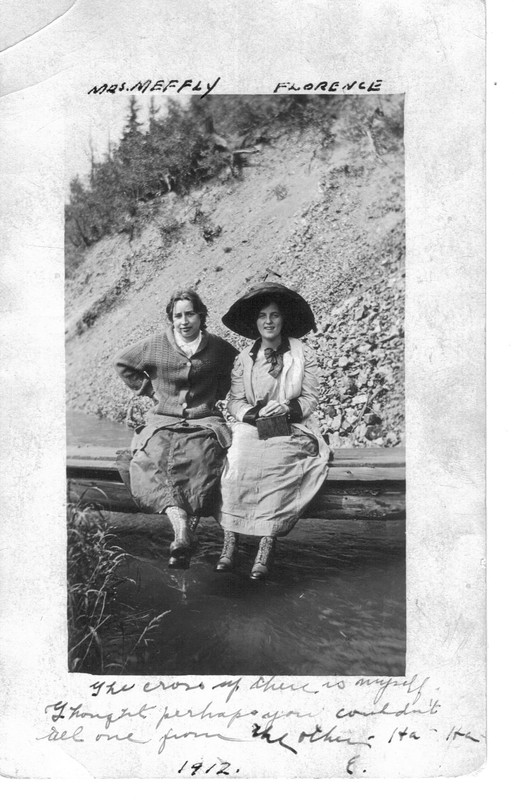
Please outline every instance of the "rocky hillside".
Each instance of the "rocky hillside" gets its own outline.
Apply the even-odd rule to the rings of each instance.
[[[362,98],[362,113],[357,117],[343,105],[329,126],[275,132],[248,161],[239,177],[228,175],[180,198],[172,193],[143,203],[137,230],[105,238],[87,250],[86,258],[67,281],[66,340],[68,404],[76,409],[117,420],[123,419],[130,394],[111,367],[114,354],[125,346],[159,329],[164,323],[164,308],[172,290],[178,286],[195,286],[209,308],[208,328],[240,346],[245,343],[222,327],[220,319],[235,298],[255,282],[268,278],[282,282],[303,294],[313,304],[319,331],[306,337],[318,355],[323,377],[319,419],[333,446],[396,446],[404,441],[404,342],[403,338],[405,263],[404,216],[404,160],[401,133],[401,97]]]

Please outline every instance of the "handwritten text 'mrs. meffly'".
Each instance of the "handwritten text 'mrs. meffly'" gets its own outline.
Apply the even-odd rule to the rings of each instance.
[[[191,93],[198,94],[203,98],[210,94],[222,78],[219,76],[211,82],[198,79],[189,78],[183,79],[163,79],[151,80],[153,79],[140,80],[134,83],[124,81],[99,83],[88,90],[87,94],[100,95],[106,93],[111,94],[124,93],[126,92],[143,94],[147,92],[158,92],[163,93],[170,92],[179,94],[188,89]]]

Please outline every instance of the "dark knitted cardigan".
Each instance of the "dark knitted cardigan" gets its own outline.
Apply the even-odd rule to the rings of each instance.
[[[165,331],[149,337],[123,350],[115,359],[115,367],[123,380],[133,391],[153,397],[157,403],[151,414],[175,418],[168,421],[172,423],[188,420],[197,420],[215,417],[222,418],[222,414],[215,406],[217,401],[226,397],[230,384],[231,369],[238,351],[229,343],[217,336],[204,332],[201,343],[196,353],[189,357],[178,347],[171,332]]]

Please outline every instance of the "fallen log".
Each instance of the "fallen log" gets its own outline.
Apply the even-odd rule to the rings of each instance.
[[[334,451],[334,457],[329,466],[328,476],[320,491],[305,511],[304,517],[337,520],[396,520],[405,518],[405,452],[403,448],[364,448],[360,449],[339,449]],[[141,513],[122,480],[116,464],[118,455],[123,452],[123,448],[76,445],[68,447],[67,460],[68,500],[73,503],[84,506],[91,505],[113,512]]]

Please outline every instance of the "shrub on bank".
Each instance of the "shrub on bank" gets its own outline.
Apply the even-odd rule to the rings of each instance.
[[[68,664],[70,672],[121,673],[145,654],[151,635],[164,615],[153,616],[151,612],[137,612],[121,604],[117,598],[117,590],[120,585],[134,580],[123,575],[123,569],[130,556],[116,545],[114,536],[110,533],[105,515],[91,508],[79,508],[73,505],[68,505]]]

